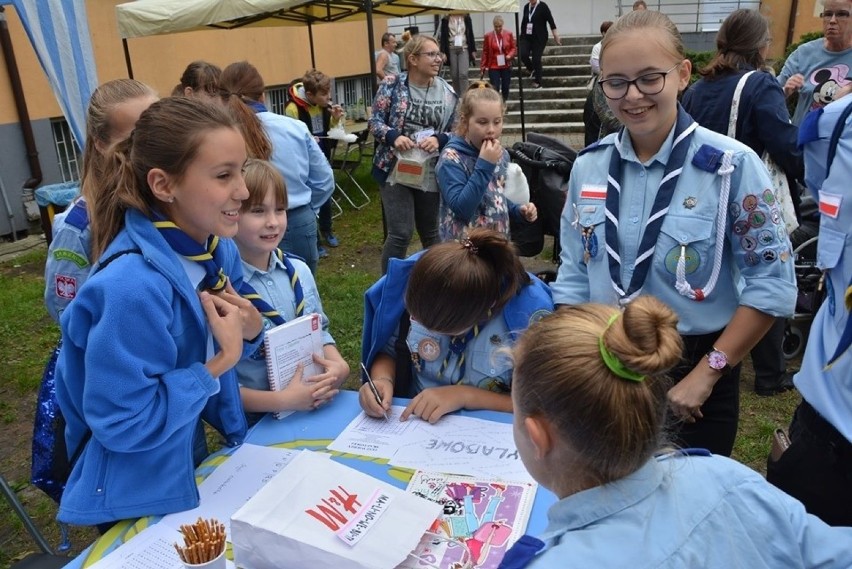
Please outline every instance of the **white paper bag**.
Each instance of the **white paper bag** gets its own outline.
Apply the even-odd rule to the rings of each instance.
[[[303,451],[272,479],[248,502],[233,515],[231,522],[231,537],[236,565],[245,569],[267,569],[329,567],[336,569],[390,569],[400,564],[417,545],[424,533],[441,513],[441,506],[410,494],[387,483],[308,451]]]

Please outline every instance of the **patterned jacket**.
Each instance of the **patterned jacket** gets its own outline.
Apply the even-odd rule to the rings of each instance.
[[[380,85],[374,98],[371,117],[369,121],[369,128],[377,144],[373,162],[373,176],[382,186],[395,163],[394,140],[403,134],[406,112],[409,106],[408,74],[404,72],[396,76],[387,77]],[[450,132],[455,122],[458,97],[450,86],[441,77],[435,77],[434,81],[439,82],[444,89],[445,96],[444,101],[445,109],[450,109],[449,113],[444,113],[442,124],[431,125],[437,134],[440,150],[448,142]]]

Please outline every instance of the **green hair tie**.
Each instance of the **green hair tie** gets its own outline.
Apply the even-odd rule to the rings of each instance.
[[[606,348],[604,341],[604,334],[619,316],[618,312],[609,318],[606,328],[599,338],[599,348],[602,359],[609,370],[617,376],[621,378],[633,381],[640,382],[644,381],[645,376],[632,371],[625,366],[622,361]]]

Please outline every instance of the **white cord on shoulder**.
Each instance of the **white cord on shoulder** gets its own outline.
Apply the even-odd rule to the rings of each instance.
[[[717,172],[722,178],[716,222],[716,239],[712,271],[707,283],[703,288],[693,289],[686,279],[686,249],[688,244],[682,242],[676,269],[676,282],[675,287],[679,294],[693,300],[699,301],[703,300],[711,294],[717,283],[723,258],[726,232],[726,218],[731,185],[731,176],[734,170],[732,163],[733,152],[729,150],[723,153],[722,164]]]

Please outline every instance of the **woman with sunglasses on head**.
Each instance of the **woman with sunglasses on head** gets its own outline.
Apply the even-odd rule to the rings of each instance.
[[[369,122],[370,130],[377,143],[373,164],[373,176],[379,184],[387,233],[382,254],[382,274],[386,272],[389,258],[406,258],[407,249],[416,228],[424,249],[438,242],[438,213],[440,201],[434,170],[437,154],[447,142],[454,123],[458,97],[448,83],[438,76],[442,63],[441,54],[436,39],[416,34],[406,45],[403,53],[407,71],[387,78],[380,85],[373,102],[373,111]],[[400,154],[417,148],[434,155],[425,164],[427,172],[422,184],[417,187],[399,184],[392,174]]]
[[[587,302],[627,305],[641,293],[655,296],[676,310],[684,343],[683,364],[673,371],[674,386],[668,391],[669,410],[677,425],[678,444],[706,448],[716,454],[729,455],[736,435],[739,399],[739,363],[777,318],[792,313],[796,294],[789,240],[779,212],[772,204],[769,175],[757,155],[743,144],[698,126],[679,104],[676,96],[689,82],[691,70],[678,30],[667,16],[655,11],[634,11],[622,17],[609,29],[602,43],[600,83],[610,108],[625,127],[582,152],[573,166],[561,227],[562,264],[553,287],[555,303],[572,305]]]

